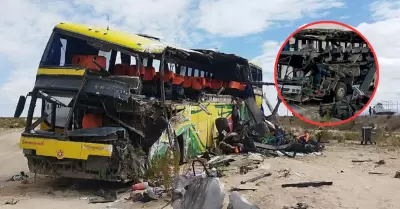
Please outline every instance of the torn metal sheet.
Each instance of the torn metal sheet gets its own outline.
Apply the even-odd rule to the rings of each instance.
[[[220,209],[223,207],[223,203],[225,196],[224,189],[222,184],[218,178],[212,178],[208,177],[204,178],[200,176],[189,179],[181,177],[175,183],[175,191],[178,192],[179,198],[175,199],[171,204],[174,209]]]
[[[256,206],[251,203],[246,199],[238,192],[237,191],[233,191],[229,196],[229,202],[228,209],[258,209],[260,208]]]
[[[95,128],[79,129],[71,131],[68,131],[67,134],[68,137],[116,137],[120,134],[122,138],[126,138],[126,131],[124,128],[120,127],[102,127],[100,128]]]

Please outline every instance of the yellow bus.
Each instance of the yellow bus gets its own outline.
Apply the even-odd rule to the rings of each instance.
[[[36,173],[57,176],[115,181],[132,181],[139,177],[146,169],[150,159],[172,147],[179,148],[181,161],[205,152],[213,148],[216,135],[215,119],[226,118],[229,122],[229,129],[233,130],[237,120],[259,120],[262,116],[262,86],[250,85],[255,81],[262,81],[262,69],[239,56],[214,51],[197,49],[189,50],[167,44],[158,38],[142,34],[131,34],[119,31],[68,23],[61,23],[55,26],[41,59],[33,89],[27,96],[21,96],[16,109],[15,118],[22,114],[28,95],[30,100],[25,129],[20,140],[20,145],[28,161],[30,171]],[[239,118],[232,118],[233,111],[238,111]],[[41,116],[34,121],[36,115]]]

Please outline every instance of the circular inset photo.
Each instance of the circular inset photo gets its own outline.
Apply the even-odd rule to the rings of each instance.
[[[301,27],[289,36],[283,44],[276,58],[274,76],[275,84],[279,97],[287,108],[297,117],[309,123],[321,126],[335,126],[349,121],[366,109],[374,95],[378,84],[379,72],[378,61],[372,46],[362,34],[352,27],[339,22],[327,21],[321,21],[308,24]]]

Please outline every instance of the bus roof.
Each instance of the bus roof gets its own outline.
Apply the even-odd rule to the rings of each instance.
[[[184,49],[165,42],[158,38],[143,34],[131,34],[127,32],[112,30],[105,28],[94,27],[80,24],[66,23],[58,23],[54,29],[92,38],[101,41],[120,46],[141,53],[148,53],[160,56],[167,48],[183,52],[191,56],[184,58],[195,63],[199,62],[208,67],[205,71],[218,74],[218,73],[225,74],[227,69],[234,71],[238,70],[235,64],[249,65],[249,67],[261,71],[262,68],[244,58],[233,54],[227,54],[210,50],[198,49]],[[220,66],[224,64],[224,68]]]
[[[131,34],[126,32],[90,26],[80,24],[66,23],[60,23],[55,26],[55,29],[57,29],[86,36],[92,38],[93,38],[113,44],[132,49],[135,51],[140,52],[156,54],[162,54],[165,49],[169,47],[184,51],[191,53],[202,54],[199,52],[182,48],[168,44],[162,41],[158,38],[146,35],[140,34]]]
[[[364,43],[365,41],[364,39],[355,32],[350,30],[340,29],[328,29],[314,28],[308,29],[308,28],[300,31],[295,34],[294,37],[296,39],[313,40],[334,41],[344,42],[355,43]]]

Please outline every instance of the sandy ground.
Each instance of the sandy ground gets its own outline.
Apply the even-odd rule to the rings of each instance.
[[[301,105],[290,103],[289,105],[293,111],[306,118],[312,121],[316,121],[318,122],[322,120],[326,120],[319,115],[319,104],[312,103],[308,103]],[[336,122],[341,120],[336,118],[332,118],[328,120],[330,121],[328,122]]]
[[[264,178],[256,182],[258,186],[250,183],[245,185],[255,186],[258,191],[245,191],[241,192],[249,201],[256,204],[262,209],[281,209],[285,206],[291,206],[301,202],[308,204],[309,208],[328,209],[332,208],[389,209],[400,209],[400,200],[397,195],[400,190],[400,179],[393,178],[395,172],[400,169],[400,156],[398,151],[368,146],[335,144],[328,144],[323,156],[313,156],[297,157],[292,159],[284,157],[270,158],[265,159],[259,166],[260,168],[251,171],[244,175],[239,175],[237,166],[241,164],[251,164],[249,161],[236,161],[223,173],[227,175],[221,179],[226,190],[236,185],[241,181],[255,176],[266,171],[272,172],[272,176]],[[26,161],[18,145],[19,132],[14,130],[3,131],[0,134],[0,208],[26,208],[35,209],[55,208],[59,209],[68,208],[82,209],[87,208],[160,208],[166,204],[164,201],[157,201],[145,204],[120,201],[114,203],[88,204],[87,198],[93,195],[94,189],[72,189],[71,185],[67,185],[62,180],[43,176],[38,176],[36,184],[22,184],[21,182],[5,181],[13,175],[23,171],[27,171]],[[305,181],[333,181],[333,185],[315,188],[282,188],[280,184],[302,182]],[[278,171],[283,169],[290,169],[290,175],[286,177],[280,177]],[[355,159],[362,160],[371,159],[373,162],[356,163],[350,162]],[[20,200],[14,205],[4,205],[5,201]],[[367,173],[371,171],[383,172],[383,175],[372,175]],[[386,164],[378,166],[374,163],[379,160],[385,160]]]

